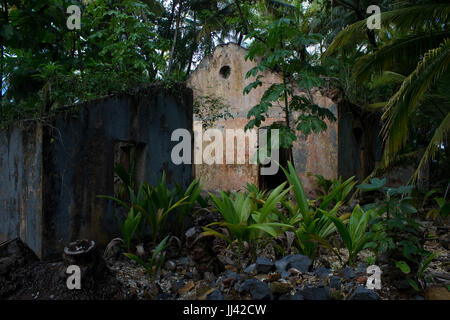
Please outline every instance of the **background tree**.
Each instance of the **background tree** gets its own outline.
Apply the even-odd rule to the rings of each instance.
[[[448,140],[450,101],[442,88],[448,83],[448,71],[450,60],[448,39],[450,35],[449,24],[450,5],[445,1],[412,1],[408,3],[395,3],[391,11],[383,12],[381,16],[383,29],[376,35],[380,45],[375,51],[368,51],[355,62],[353,78],[360,82],[364,81],[376,84],[393,83],[397,85],[396,92],[385,101],[378,102],[378,106],[384,109],[383,118],[385,122],[383,130],[384,139],[386,143],[385,154],[385,165],[389,165],[400,154],[408,150],[407,141],[417,143],[423,133],[417,136],[417,130],[409,130],[414,122],[418,127],[426,125],[432,134],[428,136],[427,146],[414,176],[416,180],[421,169],[436,153],[442,151],[448,157]],[[362,38],[367,29],[365,19],[348,27],[338,35],[329,48],[325,58],[339,50],[361,44],[358,40]],[[428,114],[433,114],[432,127],[428,123],[418,124],[418,116],[430,108],[439,111]]]
[[[246,78],[256,77],[255,81],[248,85],[244,90],[244,94],[248,94],[252,90],[262,85],[264,80],[263,73],[268,69],[281,72],[282,83],[273,84],[265,91],[260,102],[250,110],[247,116],[250,120],[245,129],[250,129],[261,126],[262,122],[266,120],[270,109],[282,102],[281,106],[284,111],[285,121],[284,125],[277,123],[272,125],[271,128],[280,130],[280,148],[291,149],[293,143],[297,138],[294,128],[300,131],[306,136],[313,132],[318,133],[326,130],[327,126],[325,120],[336,121],[334,114],[327,109],[314,104],[310,89],[314,86],[319,86],[322,82],[319,76],[321,69],[308,63],[306,48],[311,45],[317,44],[320,35],[306,34],[301,33],[295,20],[285,18],[281,18],[269,24],[263,31],[255,31],[248,36],[259,39],[251,45],[246,58],[252,60],[258,57],[259,61],[258,65],[247,73]],[[296,92],[305,88],[305,96],[301,96]],[[292,111],[300,112],[298,117],[293,117]],[[292,152],[290,156],[292,162]]]

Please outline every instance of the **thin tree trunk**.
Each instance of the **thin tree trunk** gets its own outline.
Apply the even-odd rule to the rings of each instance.
[[[285,117],[286,125],[288,128],[292,128],[290,126],[290,112],[289,105],[288,94],[286,90],[284,92],[285,112]],[[293,160],[293,156],[292,145],[288,148],[288,154],[289,160],[294,168],[295,170],[295,165]],[[286,74],[284,69],[283,71],[283,84],[287,89],[287,79]],[[280,149],[281,151],[281,147],[280,145]]]
[[[168,26],[164,36],[164,38],[168,38],[170,36],[171,26],[172,28],[173,18],[174,18],[177,1],[178,0],[173,0],[172,5],[172,7],[170,17],[168,22]],[[165,50],[162,50],[161,55],[161,57],[162,59],[165,53]]]
[[[183,3],[181,2],[184,0],[179,0],[178,3],[178,10],[176,22],[176,26],[171,50],[171,53],[167,69],[166,76],[167,77],[169,77],[171,72],[174,59],[175,49],[179,30],[181,17],[182,7]]]
[[[193,60],[194,55],[196,50],[197,44],[197,37],[196,32],[197,34],[196,27],[196,12],[194,11],[193,19],[194,21],[194,42],[191,53],[188,68],[186,74],[186,78],[188,77],[191,71]]]

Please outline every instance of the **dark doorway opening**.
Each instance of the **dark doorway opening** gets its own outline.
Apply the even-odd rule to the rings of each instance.
[[[274,189],[287,180],[283,171],[280,167],[275,175],[262,175],[260,168],[267,168],[271,166],[272,162],[267,163],[269,164],[260,164],[259,173],[259,186],[260,190],[272,190]],[[270,158],[273,159],[272,155],[275,154],[272,152],[279,152],[279,163],[282,167],[287,168],[288,166],[288,161],[292,161],[292,149],[280,148],[277,150],[271,150],[271,153],[269,153]],[[259,133],[258,136],[258,147],[264,147],[259,140]],[[263,127],[262,129],[270,130],[270,127]]]

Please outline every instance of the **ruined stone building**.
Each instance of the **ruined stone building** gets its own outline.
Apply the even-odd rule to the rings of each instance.
[[[112,201],[101,199],[99,195],[116,195],[118,180],[114,172],[114,165],[119,163],[129,170],[132,157],[135,163],[134,181],[154,183],[165,171],[168,184],[186,187],[192,180],[192,165],[174,165],[170,157],[172,149],[176,143],[171,141],[172,131],[182,128],[192,132],[192,91],[182,86],[173,92],[168,92],[160,85],[150,85],[134,93],[108,97],[66,108],[57,114],[41,121],[23,121],[15,123],[8,130],[0,130],[0,242],[19,237],[40,257],[45,258],[60,255],[65,245],[78,239],[94,239],[99,246],[105,246],[112,238],[120,235],[117,208]]]
[[[312,134],[307,137],[297,131],[297,138],[293,146],[293,158],[295,167],[302,180],[306,191],[311,195],[314,189],[313,180],[307,173],[319,174],[330,180],[339,176],[346,178],[353,176],[360,178],[367,176],[373,169],[376,156],[374,135],[368,133],[378,131],[378,121],[368,120],[353,107],[337,94],[338,90],[327,89],[321,90],[312,90],[313,99],[315,103],[333,112],[337,119],[335,123],[328,123],[328,131],[318,134]],[[250,109],[259,103],[264,92],[274,83],[281,83],[282,79],[280,74],[267,70],[264,75],[263,85],[244,96],[243,89],[255,79],[246,79],[247,72],[258,64],[254,61],[244,60],[248,50],[235,44],[219,45],[211,55],[204,58],[188,80],[188,86],[193,89],[194,97],[197,101],[203,97],[220,97],[224,105],[227,105],[233,118],[217,120],[214,127],[224,131],[228,129],[243,129],[248,122],[247,115]],[[237,164],[233,165],[221,164],[210,165],[204,164],[195,165],[195,176],[201,179],[207,190],[214,191],[219,189],[240,190],[249,182],[261,186],[263,178],[259,173],[259,166],[250,164],[248,160],[250,156],[246,149],[247,164]],[[284,121],[284,113],[280,106],[275,106],[270,109],[269,117],[262,126],[267,126],[277,121]],[[194,115],[194,121],[203,120]]]
[[[191,147],[195,146],[193,124],[193,100],[204,96],[219,97],[229,108],[233,118],[217,121],[214,126],[220,129],[243,129],[248,122],[247,113],[254,105],[258,104],[263,93],[270,85],[282,81],[278,73],[267,71],[263,80],[264,85],[244,96],[243,90],[253,79],[245,79],[246,73],[255,66],[255,62],[245,61],[246,50],[234,44],[217,47],[213,54],[204,59],[190,77],[187,84],[168,92],[162,85],[152,85],[138,90],[134,93],[108,97],[65,108],[58,113],[45,119],[18,122],[0,132],[0,242],[19,237],[40,257],[45,258],[60,254],[64,246],[77,239],[92,239],[102,246],[119,234],[116,206],[110,201],[98,198],[98,195],[115,195],[118,187],[114,167],[117,162],[128,169],[133,158],[135,181],[153,183],[165,171],[169,185],[187,186],[195,176],[201,178],[207,191],[243,189],[247,182],[266,187],[271,187],[260,175],[258,165],[249,164],[250,154],[246,154],[248,164],[222,165],[192,165],[188,163],[177,165],[171,160],[171,152],[179,142],[172,140],[172,133],[178,129],[186,129],[191,135]],[[377,130],[377,121],[371,121],[337,94],[329,94],[333,90],[320,89],[312,92],[315,103],[332,111],[338,120],[328,126],[328,130],[320,134],[312,134],[306,138],[300,133],[293,147],[293,160],[307,192],[312,193],[314,188],[309,172],[331,179],[340,176],[362,178],[372,171],[376,156],[373,132]],[[284,119],[282,107],[274,107],[264,126]]]

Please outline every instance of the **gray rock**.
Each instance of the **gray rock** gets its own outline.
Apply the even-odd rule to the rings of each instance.
[[[287,256],[286,256],[279,260],[275,261],[275,265],[276,269],[279,273],[281,273],[285,271],[287,271],[287,266],[289,262],[289,259],[293,256],[291,255]]]
[[[299,292],[301,293],[301,294],[304,298],[304,300],[331,300],[330,291],[331,290],[327,287],[314,287],[310,288],[306,288]]]
[[[347,280],[354,279],[356,276],[355,272],[352,268],[347,266],[342,270],[342,274],[345,279]]]
[[[192,227],[186,231],[185,235],[188,241],[192,241],[195,236],[196,236],[198,232],[198,228],[196,227]]]
[[[304,300],[304,298],[301,293],[298,292],[293,295],[289,294],[286,294],[282,295],[277,299],[280,300]]]
[[[320,279],[324,279],[327,278],[331,273],[332,275],[332,270],[327,268],[321,267],[314,271],[314,275],[320,278]]]
[[[170,294],[166,293],[161,293],[160,295],[159,293],[156,299],[157,300],[169,300],[170,298]]]
[[[357,266],[356,270],[355,270],[358,275],[365,275],[367,271],[367,265],[364,263],[359,263]]]
[[[174,292],[179,292],[177,291],[181,288],[186,284],[182,281],[180,280],[176,280],[178,281],[172,282],[171,287],[171,291]]]
[[[244,269],[244,272],[248,274],[249,274],[253,273],[256,269],[256,264],[252,264],[248,266]]]
[[[207,294],[206,300],[224,300],[224,298],[222,294],[219,290],[216,290],[214,291],[208,295]]]
[[[170,260],[166,262],[165,267],[167,270],[174,271],[176,270],[176,263],[173,261]]]
[[[380,297],[373,291],[366,288],[362,286],[358,286],[354,293],[352,295],[349,300],[380,300]]]
[[[190,259],[187,257],[182,257],[178,259],[176,260],[178,261],[176,261],[178,265],[185,266],[190,264]]]
[[[215,282],[216,278],[214,274],[210,272],[205,272],[204,275],[204,280],[208,281],[212,283]]]
[[[274,263],[270,260],[266,258],[262,257],[258,257],[258,258],[256,261],[256,269],[257,273],[261,273],[265,274],[271,272],[274,268]]]
[[[329,281],[329,283],[330,287],[334,289],[339,290],[341,289],[342,282],[340,278],[341,277],[336,276],[332,276]]]
[[[243,277],[235,272],[231,271],[227,271],[224,276],[225,279],[230,278],[231,278],[235,281],[240,281],[242,278]]]
[[[345,285],[345,291],[348,293],[349,292],[354,288],[355,284],[351,282],[347,282]]]
[[[304,273],[309,271],[312,265],[312,261],[307,256],[299,255],[301,254],[297,254],[295,255],[289,255],[275,262],[275,266],[278,272],[281,273],[291,268],[294,268]]]
[[[244,281],[239,288],[238,292],[249,292],[252,298],[252,299],[259,300],[270,300],[272,296],[269,286],[265,283],[256,279],[250,279],[245,281]]]

